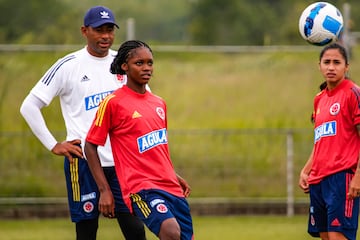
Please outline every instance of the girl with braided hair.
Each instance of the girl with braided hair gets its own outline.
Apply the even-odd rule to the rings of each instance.
[[[154,61],[151,48],[145,42],[134,40],[123,42],[111,65],[111,72],[115,74],[127,74],[127,84],[106,97],[101,103],[86,139],[85,152],[88,159],[90,169],[98,186],[100,193],[99,209],[104,215],[113,214],[113,205],[112,194],[101,169],[97,148],[105,143],[107,135],[109,135],[114,157],[116,172],[122,188],[123,199],[134,215],[138,216],[154,234],[162,240],[193,240],[193,234],[192,218],[186,197],[190,194],[190,188],[183,179],[176,174],[170,156],[168,146],[166,104],[164,100],[147,90],[146,86],[152,77]]]

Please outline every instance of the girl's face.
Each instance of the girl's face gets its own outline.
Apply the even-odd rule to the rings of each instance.
[[[348,64],[346,64],[346,62],[344,58],[338,49],[328,49],[324,54],[321,59],[319,64],[319,68],[327,83],[328,89],[332,89],[338,85],[345,77],[348,70]]]
[[[145,47],[141,47],[132,50],[130,54],[126,63],[122,64],[122,69],[127,73],[127,78],[128,86],[138,89],[138,87],[144,87],[149,81],[152,75],[153,71],[153,56],[149,49]]]

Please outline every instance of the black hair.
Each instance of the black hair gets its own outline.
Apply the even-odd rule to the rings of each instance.
[[[340,53],[343,57],[345,60],[345,64],[347,65],[349,64],[349,60],[347,52],[345,48],[345,47],[338,43],[332,43],[332,44],[325,46],[320,53],[319,60],[321,61],[322,58],[326,51],[330,49],[338,49]],[[325,80],[319,87],[321,91],[325,89],[327,85]],[[346,78],[349,79],[349,77],[346,73]]]
[[[111,64],[110,71],[113,74],[122,74],[122,75],[126,74],[124,70],[121,67],[122,64],[127,62],[129,57],[134,49],[142,47],[146,47],[147,48],[152,52],[151,48],[146,43],[139,40],[128,40],[130,41],[125,41],[119,48],[118,52],[116,56]]]
[[[348,66],[348,55],[346,50],[343,46],[338,43],[331,43],[333,44],[326,45],[322,50],[320,53],[319,60],[321,61],[322,58],[326,51],[332,49],[338,49],[340,53],[343,57],[345,60],[345,62]],[[327,86],[327,82],[325,81],[324,80],[319,86],[320,91],[324,90]],[[313,124],[315,120],[313,114],[311,114],[311,121]]]
[[[325,81],[323,82],[319,85],[319,87],[320,91],[324,90],[327,86],[327,82]]]
[[[338,49],[340,53],[343,57],[345,60],[346,65],[348,65],[349,64],[347,51],[346,51],[345,47],[338,43],[331,43],[333,44],[326,45],[322,50],[320,53],[319,60],[321,61],[322,58],[326,51],[330,49]]]

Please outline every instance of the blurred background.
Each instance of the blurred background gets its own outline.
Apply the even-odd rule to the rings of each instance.
[[[68,0],[34,0],[21,2],[9,0],[1,0],[0,5],[2,12],[0,19],[0,43],[35,44],[81,44],[83,40],[79,36],[79,26],[82,22],[84,14],[89,7],[96,5],[103,5],[112,9],[120,26],[118,43],[125,40],[127,32],[127,23],[134,26],[133,37],[155,44],[210,45],[273,45],[304,44],[298,33],[298,19],[304,8],[314,1],[298,0],[279,0],[275,1],[265,0],[226,0],[222,1],[210,0],[137,0],[116,2],[108,0],[97,1],[91,0],[85,0],[76,2]],[[352,0],[340,0],[336,1],[328,1],[339,8],[345,16],[344,7],[345,2],[351,6],[351,19],[345,25],[354,32],[360,31],[360,17],[358,13],[360,9],[360,1]]]
[[[60,57],[83,46],[85,42],[80,33],[84,13],[93,5],[103,5],[112,9],[120,26],[116,33],[115,49],[126,39],[140,39],[148,42],[155,52],[155,74],[150,84],[153,92],[164,98],[168,102],[169,138],[172,158],[176,169],[192,185],[192,194],[189,200],[197,213],[221,213],[231,214],[261,211],[274,212],[291,215],[306,211],[307,197],[297,187],[298,175],[312,148],[313,131],[310,119],[313,98],[322,80],[317,67],[320,47],[311,46],[300,37],[297,23],[301,13],[312,1],[296,0],[223,0],[157,0],[105,1],[34,0],[28,1],[0,0],[0,127],[0,212],[9,217],[25,213],[16,209],[21,205],[36,206],[38,212],[49,204],[62,204],[66,208],[66,195],[62,158],[53,155],[43,147],[33,135],[19,114],[20,104],[33,86],[49,67]],[[339,8],[345,19],[344,41],[351,55],[351,67],[360,64],[357,42],[360,30],[360,1],[328,1]],[[60,142],[64,139],[65,133],[58,100],[44,110],[49,126]],[[355,81],[360,72],[356,67],[352,67],[349,74]]]

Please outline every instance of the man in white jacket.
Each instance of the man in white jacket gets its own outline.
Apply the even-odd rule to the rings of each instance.
[[[99,191],[89,170],[88,165],[83,153],[85,138],[101,100],[109,94],[126,83],[126,76],[110,74],[110,66],[117,52],[110,49],[114,41],[116,24],[114,16],[110,9],[102,6],[97,6],[88,10],[84,18],[84,24],[80,29],[88,44],[84,48],[69,54],[55,62],[33,88],[23,102],[20,111],[22,115],[35,135],[49,151],[57,155],[65,156],[64,166],[68,195],[69,207],[72,221],[76,224],[76,240],[96,240],[99,213],[98,204]],[[143,223],[136,217],[132,215],[122,199],[121,189],[116,176],[110,144],[108,140],[104,147],[98,149],[103,169],[114,196],[115,206],[115,216],[105,216],[111,218],[117,218],[120,227],[126,239],[137,240],[146,239]],[[65,141],[58,142],[49,130],[41,111],[43,107],[48,106],[57,95],[60,99],[61,109],[67,132]]]

